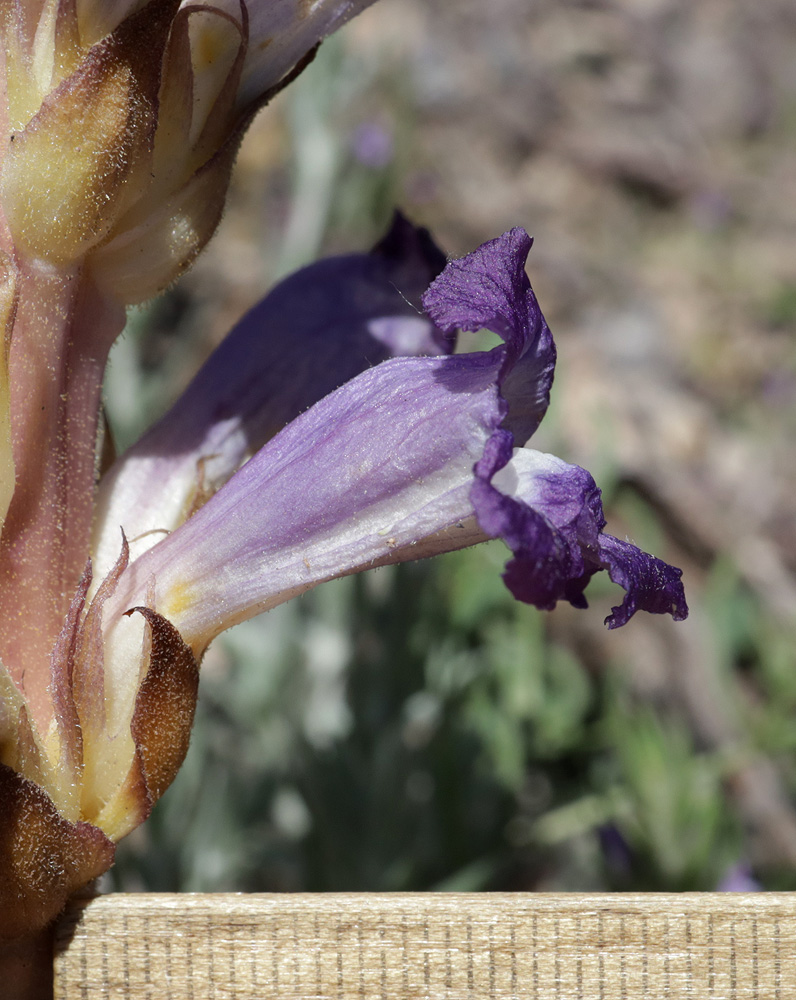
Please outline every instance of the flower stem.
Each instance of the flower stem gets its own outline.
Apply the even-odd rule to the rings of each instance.
[[[47,691],[50,681],[50,653],[87,561],[93,500],[101,384],[110,345],[123,326],[124,312],[101,298],[90,281],[79,270],[65,271],[42,262],[19,261],[18,302],[10,346],[11,433],[16,480],[0,543],[0,658],[25,693],[39,731],[46,734],[53,708]]]

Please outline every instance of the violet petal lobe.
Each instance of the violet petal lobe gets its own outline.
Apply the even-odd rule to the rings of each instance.
[[[637,609],[671,614],[678,620],[688,613],[678,570],[628,544],[601,533],[605,523],[599,491],[588,472],[537,452],[519,448],[512,461],[512,445],[526,442],[546,412],[555,364],[555,346],[524,269],[532,241],[523,229],[515,228],[458,261],[452,261],[427,291],[423,305],[442,331],[490,329],[505,341],[505,358],[499,381],[507,412],[500,429],[489,442],[477,466],[471,496],[480,526],[491,537],[502,537],[515,556],[506,566],[505,582],[516,598],[549,610],[562,598],[585,608],[584,589],[594,572],[604,568],[627,591],[625,600],[605,622],[612,628],[625,624]],[[516,494],[505,488],[513,475],[518,479]]]
[[[625,624],[637,610],[671,614],[676,621],[684,619],[688,612],[681,580],[681,571],[602,531],[605,524],[599,490],[587,470],[530,449],[517,449],[508,462],[505,438],[479,463],[471,496],[480,525],[489,536],[503,538],[515,556],[507,565],[504,580],[516,598],[549,610],[562,598],[579,607],[587,606],[582,592],[594,572],[606,568],[612,580],[626,590],[622,605],[614,608],[606,623],[611,629]]]
[[[485,328],[499,335],[506,344],[504,366],[501,375],[501,392],[509,407],[503,426],[512,431],[516,444],[524,444],[536,430],[548,406],[556,359],[554,343],[525,270],[525,263],[533,242],[524,229],[518,227],[484,244],[471,254],[450,263],[430,287],[423,298],[424,307],[437,326],[450,335],[456,329],[473,332]]]
[[[118,557],[120,526],[126,532],[134,558],[183,521],[228,479],[241,463],[298,414],[366,368],[393,356],[448,354],[456,341],[443,335],[420,311],[420,295],[445,264],[445,258],[426,232],[397,214],[387,235],[370,253],[331,258],[308,266],[281,283],[240,321],[207,361],[174,407],[113,465],[100,485],[94,547],[95,576],[100,580]]]
[[[580,520],[585,544],[594,549],[601,524],[583,514],[584,508],[590,513],[591,491],[597,489],[588,473],[530,449],[519,449],[512,461],[510,437],[506,432],[498,432],[476,468],[476,480],[470,494],[480,525],[489,536],[501,538],[515,555],[506,566],[504,579],[515,598],[550,611],[559,599],[566,598],[577,606],[586,606],[582,591],[594,571],[587,570],[577,528]],[[556,478],[561,468],[573,469],[576,474],[567,482]]]
[[[627,590],[622,605],[612,608],[612,614],[604,620],[610,629],[625,625],[637,610],[643,610],[653,613],[670,613],[676,622],[687,618],[688,610],[681,581],[682,572],[659,559],[642,551],[630,543],[602,533],[599,542],[599,553],[600,565],[608,571],[611,579]]]

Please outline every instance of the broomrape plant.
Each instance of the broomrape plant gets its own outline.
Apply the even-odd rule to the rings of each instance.
[[[101,383],[109,349],[124,325],[124,307],[155,295],[187,267],[217,227],[238,142],[254,112],[303,67],[320,39],[367,5],[368,0],[236,0],[193,3],[174,0],[1,0],[5,145],[0,166],[0,318],[5,337],[0,369],[0,936],[31,934],[57,916],[69,895],[112,865],[115,843],[142,822],[175,775],[187,750],[202,654],[219,632],[334,577],[501,537],[512,552],[503,578],[516,598],[546,609],[565,599],[582,608],[589,577],[604,568],[627,593],[606,624],[621,626],[639,609],[684,618],[687,611],[678,570],[605,533],[599,490],[587,471],[525,447],[547,408],[555,361],[555,347],[523,268],[532,242],[519,228],[448,264],[427,235],[399,217],[373,252],[315,263],[282,283],[231,332],[171,411],[98,478]],[[504,341],[491,351],[454,355],[456,331],[486,328]]]

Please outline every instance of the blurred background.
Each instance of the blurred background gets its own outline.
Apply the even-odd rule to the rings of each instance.
[[[113,356],[106,389],[109,419],[122,446],[166,408],[225,331],[282,275],[322,254],[367,249],[384,231],[395,205],[432,231],[445,252],[458,256],[515,224],[536,237],[528,271],[560,349],[553,406],[533,444],[589,469],[603,489],[610,530],[682,567],[692,616],[683,624],[642,615],[612,634],[601,625],[619,589],[596,577],[589,590],[590,610],[544,613],[514,603],[499,579],[506,552],[499,542],[422,564],[390,568],[329,584],[222,637],[205,658],[197,724],[186,766],[149,821],[121,845],[109,888],[128,890],[710,890],[720,887],[796,888],[796,60],[796,9],[790,0],[490,0],[382,0],[324,47],[304,76],[262,113],[244,141],[224,223],[193,271],[165,297],[135,313]]]

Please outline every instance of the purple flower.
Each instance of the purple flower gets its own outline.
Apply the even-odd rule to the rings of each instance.
[[[441,270],[442,258],[427,236],[399,218],[387,238],[370,254],[322,261],[284,281],[236,327],[205,365],[178,404],[104,475],[96,501],[90,564],[72,599],[48,662],[49,703],[28,699],[27,679],[0,672],[7,767],[0,768],[0,800],[34,801],[71,886],[110,863],[113,843],[143,821],[176,772],[187,749],[196,695],[198,662],[219,632],[328,580],[367,568],[427,556],[500,536],[512,553],[505,580],[517,598],[547,609],[563,599],[582,607],[588,578],[604,567],[627,594],[607,620],[610,627],[623,624],[639,609],[685,618],[687,611],[678,570],[605,533],[599,491],[586,471],[525,447],[547,408],[555,360],[554,344],[523,269],[532,241],[518,228],[445,267],[423,296],[424,316],[418,308],[421,289]],[[490,351],[453,355],[456,332],[484,327],[500,335],[504,343]],[[5,892],[21,898],[36,891],[18,881]],[[48,745],[38,734],[47,722],[53,735]]]
[[[504,579],[516,598],[549,609],[562,599],[584,607],[583,591],[592,574],[603,568],[627,591],[624,601],[606,621],[611,628],[625,623],[638,609],[684,617],[687,612],[678,570],[605,533],[598,488],[587,471],[523,446],[547,409],[555,348],[523,268],[532,241],[519,228],[448,265],[423,297],[427,314],[436,325],[423,330],[427,358],[395,358],[365,370],[302,412],[288,374],[312,364],[307,351],[317,351],[298,322],[290,345],[280,341],[282,388],[262,401],[256,416],[231,413],[230,400],[246,399],[252,376],[245,365],[228,366],[224,356],[234,350],[234,340],[220,348],[187,396],[201,401],[208,423],[171,414],[111,472],[111,493],[124,480],[124,505],[132,512],[153,506],[151,520],[103,516],[103,523],[139,537],[138,557],[122,571],[106,610],[106,644],[112,646],[142,625],[117,617],[130,606],[151,606],[172,623],[197,658],[218,632],[331,578],[374,566],[446,551],[490,537],[501,537],[513,552]],[[243,456],[241,424],[246,420],[267,425],[280,407],[285,425],[180,527],[163,521],[164,503],[151,503],[152,493],[179,496],[180,511],[193,509],[192,493],[207,488],[208,472],[201,463],[231,471]],[[440,331],[451,341],[457,329],[474,330],[484,326],[501,335],[506,343],[492,351],[453,356],[441,353]],[[274,310],[273,329],[285,316],[271,298],[261,308]],[[222,370],[227,377],[214,383],[206,372]],[[158,438],[172,434],[166,455]],[[428,323],[419,317],[403,317],[401,323]],[[180,474],[188,463],[190,479]]]
[[[101,610],[121,569],[102,577],[88,568],[94,510],[103,372],[111,344],[124,327],[124,305],[152,297],[186,268],[214,232],[222,211],[231,168],[242,135],[256,111],[310,63],[319,41],[369,4],[370,0],[185,0],[15,0],[0,6],[2,126],[7,134],[0,146],[0,535],[0,937],[22,935],[52,919],[70,893],[110,866],[114,841],[129,824],[129,816],[109,813],[108,789],[129,775],[133,753],[138,771],[129,779],[142,816],[170,780],[185,750],[195,692],[196,665],[180,646],[163,653],[164,632],[155,624],[142,675],[132,679],[138,694],[123,738],[109,744],[98,737],[118,705],[107,681],[101,644]],[[397,319],[403,303],[383,317],[381,350],[409,334]]]

